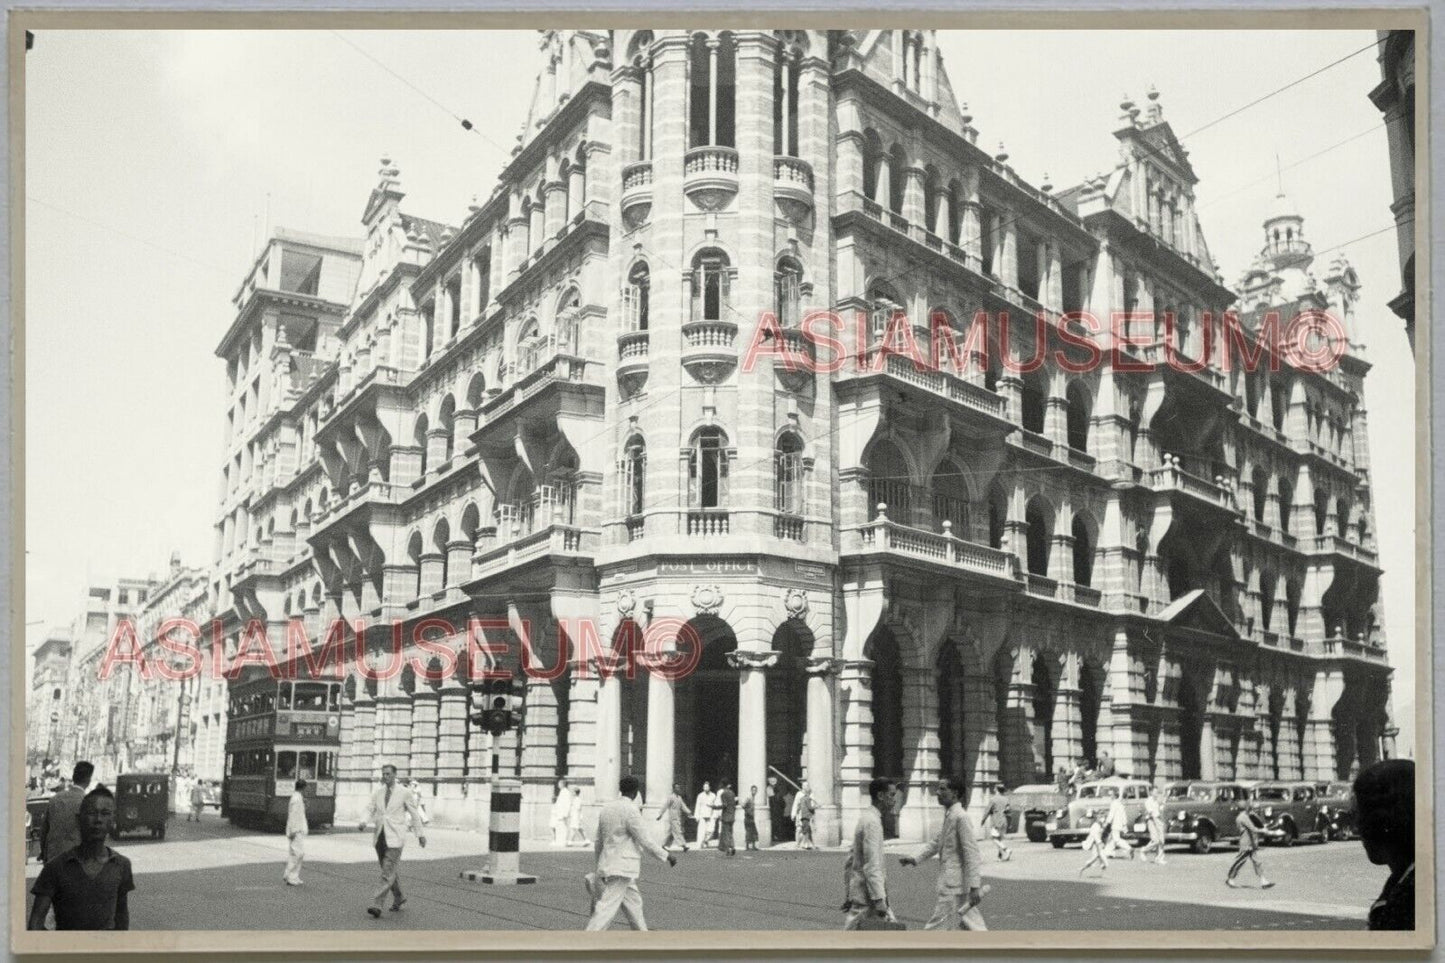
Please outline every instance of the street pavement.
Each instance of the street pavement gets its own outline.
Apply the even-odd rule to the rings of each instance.
[[[368,832],[334,830],[310,836],[302,887],[285,887],[280,879],[286,848],[284,837],[235,829],[212,813],[200,825],[173,817],[166,840],[123,839],[114,847],[133,860],[137,889],[130,899],[133,930],[582,929],[589,906],[579,877],[593,865],[591,848],[523,852],[522,869],[539,877],[533,886],[494,887],[459,880],[459,872],[485,866],[485,834],[429,828],[426,850],[410,838],[401,867],[406,907],[375,922],[364,913],[379,875]],[[984,882],[992,887],[981,908],[992,930],[1130,930],[1181,929],[1304,930],[1365,929],[1365,911],[1382,886],[1387,872],[1368,863],[1357,841],[1264,850],[1265,871],[1277,887],[1257,890],[1250,867],[1239,876],[1247,888],[1227,889],[1223,880],[1235,851],[1223,849],[1207,856],[1171,851],[1166,867],[1119,858],[1081,880],[1077,871],[1085,859],[1077,847],[1060,850],[1018,839],[1010,862],[997,861],[992,844],[982,840]],[[835,929],[842,925],[843,852],[801,852],[786,846],[724,858],[711,851],[682,853],[674,870],[645,856],[642,886],[648,922],[653,929]],[[889,846],[888,883],[892,907],[911,929],[920,929],[933,907],[936,863],[907,870],[895,858],[915,847]],[[31,881],[40,867],[33,861],[25,867]]]

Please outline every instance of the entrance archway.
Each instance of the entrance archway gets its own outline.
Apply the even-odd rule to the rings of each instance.
[[[716,790],[721,778],[736,782],[739,709],[739,673],[727,663],[727,655],[737,648],[736,636],[726,622],[714,615],[702,614],[691,619],[688,624],[702,645],[702,652],[696,671],[675,683],[676,711],[674,766],[675,781],[681,785],[687,795],[697,792],[705,780]]]
[[[644,648],[642,629],[633,621],[627,618],[618,627],[611,640],[611,651],[617,658],[617,672],[619,721],[618,742],[618,774],[623,775],[634,775],[645,782],[647,771],[647,733],[650,675],[642,666],[640,660]]]
[[[1181,679],[1179,695],[1179,726],[1181,779],[1189,780],[1202,778],[1201,741],[1204,712],[1200,687],[1191,668],[1185,668]]]
[[[1034,756],[1032,761],[1033,779],[1047,781],[1052,778],[1054,764],[1053,755],[1053,719],[1057,695],[1055,678],[1044,655],[1039,652],[1034,656],[1031,668],[1031,680],[1033,687]]]
[[[865,657],[873,661],[871,685],[872,705],[873,776],[890,778],[902,783],[904,779],[903,696],[902,660],[897,640],[886,625],[880,625],[873,633],[865,647]],[[894,838],[898,835],[896,812],[883,813],[885,837]]]
[[[796,619],[788,619],[774,632],[771,648],[779,653],[777,664],[766,673],[766,762],[769,767],[766,778],[782,773],[777,788],[779,803],[770,817],[772,840],[783,841],[792,838],[790,818],[772,818],[786,816],[780,805],[785,794],[796,791],[806,776],[806,751],[808,679],[805,669],[815,641],[813,634],[806,624]],[[739,796],[744,799],[749,787],[738,786]]]
[[[964,670],[957,646],[950,640],[946,640],[940,650],[936,664],[938,717],[939,760],[941,772],[967,779],[971,775],[965,764],[964,687]]]
[[[1101,669],[1085,662],[1080,665],[1080,702],[1081,746],[1084,756],[1092,761],[1098,758],[1098,723],[1103,691],[1103,673]]]

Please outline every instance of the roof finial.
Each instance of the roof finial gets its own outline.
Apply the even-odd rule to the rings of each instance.
[[[1162,121],[1162,107],[1159,102],[1160,94],[1156,87],[1151,83],[1146,95],[1149,102],[1147,113],[1147,120],[1152,124],[1156,124]]]

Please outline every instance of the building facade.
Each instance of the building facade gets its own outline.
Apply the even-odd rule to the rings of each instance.
[[[1373,104],[1384,114],[1389,147],[1393,197],[1391,211],[1395,218],[1401,271],[1401,291],[1388,305],[1405,323],[1407,336],[1413,351],[1415,327],[1415,230],[1414,213],[1415,189],[1415,32],[1407,30],[1379,31],[1379,61],[1382,80],[1369,94]]]
[[[26,707],[26,770],[39,775],[46,760],[58,760],[64,733],[70,714],[70,668],[73,648],[69,630],[54,628],[31,654]]]
[[[342,725],[338,820],[358,814],[381,763],[393,762],[433,793],[436,819],[483,824],[492,752],[523,785],[523,833],[545,838],[554,783],[565,774],[591,807],[610,797],[624,771],[643,777],[648,807],[709,782],[809,781],[820,804],[818,838],[837,842],[867,804],[868,779],[889,774],[906,784],[895,831],[923,839],[941,818],[926,789],[941,772],[962,774],[979,809],[990,784],[1051,781],[1058,768],[1109,750],[1121,770],[1150,777],[1340,777],[1388,751],[1389,682],[1379,612],[1353,273],[1343,264],[1315,285],[1295,238],[1271,248],[1277,218],[1244,292],[1223,285],[1194,215],[1196,176],[1154,93],[1121,106],[1118,166],[1066,191],[1023,182],[957,103],[931,31],[644,31],[545,31],[544,60],[527,123],[497,185],[451,227],[405,214],[399,170],[386,158],[354,240],[278,231],[252,266],[219,349],[230,387],[212,595],[233,655],[256,622],[277,642],[298,623],[319,648],[335,619],[367,620],[366,665],[385,665],[394,624],[413,658],[400,673],[349,673]],[[1243,344],[1271,361],[1264,315],[1308,302],[1349,318],[1348,362],[1320,374],[1281,360],[1263,377],[1225,368],[1208,323],[1244,298]],[[469,631],[498,666],[527,672],[525,725],[495,741],[468,725],[463,666]],[[1036,354],[1116,346],[1135,366],[1027,364]],[[819,309],[840,315],[835,371],[797,361],[831,354],[802,322]],[[935,371],[895,351],[916,337],[925,356],[945,328],[961,362]],[[669,679],[671,649],[697,656],[686,675]],[[1093,331],[1078,312],[1126,321]],[[978,313],[992,319],[984,339],[967,338]]]

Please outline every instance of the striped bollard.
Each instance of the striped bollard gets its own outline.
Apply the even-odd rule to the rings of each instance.
[[[487,884],[504,885],[532,884],[538,880],[534,875],[521,874],[519,859],[520,839],[521,781],[517,779],[494,779],[490,800],[489,833],[490,867],[489,871],[464,871],[459,874],[462,879]]]

